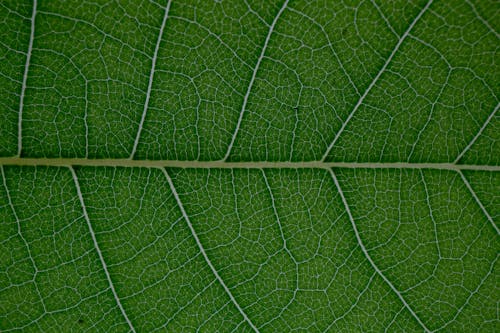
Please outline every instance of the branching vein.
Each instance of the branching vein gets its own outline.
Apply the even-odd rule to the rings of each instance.
[[[228,147],[225,155],[223,158],[224,161],[228,159],[240,128],[245,111],[249,96],[251,92],[260,64],[264,57],[271,36],[278,20],[286,8],[288,4],[289,0],[286,0],[280,9],[273,21],[270,27],[263,46],[259,57],[254,68],[246,93],[243,100],[242,106],[237,123],[236,127],[233,133],[230,143]]]
[[[326,160],[330,152],[340,136],[345,129],[347,125],[353,117],[356,112],[362,104],[364,100],[370,91],[377,82],[388,66],[399,49],[402,44],[413,28],[430,6],[433,0],[430,0],[423,8],[415,18],[408,28],[404,33],[399,39],[393,50],[380,70],[356,103],[353,109],[346,119],[330,144],[322,158],[322,161]]]
[[[28,242],[24,236],[22,232],[21,223],[18,216],[10,195],[9,189],[7,185],[7,181],[5,175],[4,168],[0,165],[0,172],[2,176],[2,180],[4,188],[6,193],[8,204],[16,221],[17,227],[17,232],[27,250],[28,256],[34,270],[33,281],[34,286],[45,314],[47,310],[43,297],[41,295],[38,285],[36,281],[36,277],[39,271],[32,254],[31,249]]]
[[[460,160],[464,155],[473,145],[481,135],[490,122],[492,118],[493,118],[500,107],[500,103],[498,103],[491,114],[489,116],[486,120],[485,122],[474,137],[464,149],[457,157],[454,162],[454,163],[458,163]]]
[[[101,262],[104,271],[115,300],[123,316],[131,330],[131,331],[135,333],[135,330],[124,309],[119,298],[112,281],[106,263],[104,259],[101,251],[98,244],[95,233],[92,226],[89,218],[81,191],[78,179],[73,167],[70,166],[69,169],[71,173],[77,192],[78,197],[82,208],[83,214],[88,226],[94,246]]]
[[[397,296],[412,315],[426,332],[430,332],[430,331],[413,310],[406,301],[401,294],[380,270],[376,265],[369,254],[364,245],[362,241],[353,217],[351,213],[350,208],[348,204],[338,181],[332,169],[329,169],[329,171],[341,198],[352,225],[356,238],[360,247],[370,264],[379,276],[384,280]]]
[[[22,124],[24,104],[24,99],[30,63],[35,33],[35,21],[37,10],[37,0],[34,0],[31,20],[31,28],[27,54],[26,55],[26,59],[23,76],[21,90],[19,107],[18,122],[18,145],[17,156],[21,156],[22,146]]]
[[[466,2],[471,8],[474,13],[479,20],[480,21],[497,37],[495,38],[500,38],[500,34],[491,26],[487,20],[483,18],[477,10],[475,6],[470,0],[466,0]]]
[[[137,132],[133,147],[131,152],[130,159],[134,158],[140,138],[146,116],[149,105],[150,98],[153,84],[155,69],[159,51],[159,49],[163,35],[171,3],[171,0],[169,0],[165,9],[164,15],[160,29],[155,48],[153,56],[152,61],[145,101],[143,111]]]
[[[172,193],[190,230],[192,235],[196,242],[198,247],[206,262],[221,285],[233,303],[244,319],[255,332],[259,332],[256,326],[253,324],[244,311],[240,306],[225,283],[216,270],[208,256],[204,248],[199,239],[197,234],[192,225],[189,217],[184,208],[176,189],[170,176],[165,168],[161,168],[162,171],[166,178]]]
[[[470,184],[467,179],[464,175],[460,170],[456,171],[459,173],[462,179],[472,196],[483,212],[484,214],[490,222],[497,233],[499,235],[500,235],[500,231],[493,219],[484,206],[478,197]]]

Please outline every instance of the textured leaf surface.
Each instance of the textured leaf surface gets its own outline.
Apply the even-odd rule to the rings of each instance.
[[[34,332],[294,332],[499,332],[499,254],[500,182],[499,49],[500,5],[494,1],[146,1],[6,1],[0,5],[0,331]]]

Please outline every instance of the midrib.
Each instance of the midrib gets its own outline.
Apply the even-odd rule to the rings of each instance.
[[[407,163],[401,162],[383,163],[361,162],[324,162],[318,161],[296,162],[268,162],[264,161],[248,162],[201,161],[150,160],[114,159],[96,159],[74,158],[31,158],[9,157],[0,157],[0,165],[39,166],[92,166],[137,167],[154,168],[167,167],[190,168],[223,168],[227,169],[238,168],[267,169],[298,168],[318,168],[322,169],[335,168],[371,168],[414,169],[437,169],[458,171],[465,170],[500,171],[500,166],[490,165],[471,165],[447,163]]]

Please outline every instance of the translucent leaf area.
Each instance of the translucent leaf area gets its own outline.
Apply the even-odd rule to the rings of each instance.
[[[500,276],[500,68],[500,2],[483,0],[383,1],[114,0],[2,0],[0,8],[0,332],[499,332]]]

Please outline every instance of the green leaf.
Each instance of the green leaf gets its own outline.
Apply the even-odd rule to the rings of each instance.
[[[0,5],[0,332],[292,332],[500,332],[499,309],[500,128],[499,3],[495,1],[244,1],[172,0],[84,1],[5,0]]]

